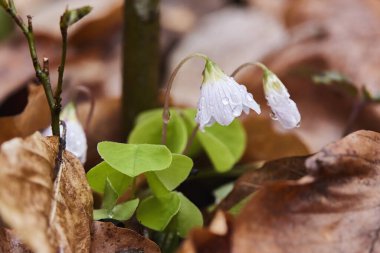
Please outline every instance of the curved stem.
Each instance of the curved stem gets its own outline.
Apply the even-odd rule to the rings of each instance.
[[[241,65],[232,72],[231,77],[235,77],[237,73],[241,71],[243,69],[247,67],[249,67],[253,66],[254,67],[258,67],[262,69],[263,71],[267,71],[268,69],[265,65],[259,62],[247,62],[249,63],[245,63]]]
[[[168,82],[166,89],[164,103],[163,113],[162,117],[163,121],[162,134],[162,144],[166,144],[167,134],[167,128],[170,118],[169,106],[170,98],[170,94],[173,82],[178,72],[183,65],[189,60],[195,57],[198,57],[206,60],[209,58],[205,55],[200,53],[195,53],[190,55],[185,58],[176,66],[171,75]]]

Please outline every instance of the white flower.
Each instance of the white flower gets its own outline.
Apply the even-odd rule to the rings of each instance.
[[[200,130],[203,131],[205,126],[210,126],[217,121],[221,125],[229,125],[234,119],[236,117],[240,116],[242,112],[248,114],[250,109],[255,110],[259,115],[261,111],[260,107],[253,98],[252,94],[248,93],[246,87],[237,83],[233,78],[226,75],[215,63],[208,59],[207,58],[203,75],[203,80],[201,88],[201,95],[198,104],[198,110],[195,121],[200,125]]]
[[[84,164],[86,160],[87,150],[87,141],[85,133],[83,128],[80,123],[75,114],[75,110],[74,105],[70,102],[65,108],[61,114],[61,120],[65,121],[66,127],[66,149],[72,153],[77,157],[78,157],[82,164]],[[50,126],[42,131],[42,136],[52,136],[52,131]],[[61,135],[63,130],[61,125]]]
[[[286,88],[279,78],[272,72],[264,66],[261,66],[264,71],[263,81],[264,89],[265,96],[272,111],[272,119],[278,120],[283,127],[287,129],[295,128],[300,126],[301,117],[296,104],[291,98]]]

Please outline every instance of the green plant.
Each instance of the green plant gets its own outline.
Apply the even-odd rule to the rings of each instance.
[[[193,160],[201,153],[205,153],[215,169],[216,173],[224,173],[229,171],[240,159],[246,147],[246,133],[240,121],[234,119],[243,113],[249,113],[250,108],[260,114],[260,108],[246,88],[227,75],[213,62],[207,56],[200,54],[194,54],[182,60],[170,78],[163,109],[155,109],[141,113],[136,119],[136,123],[129,135],[127,143],[104,142],[98,143],[98,152],[104,161],[93,168],[87,173],[87,178],[93,190],[103,194],[102,208],[94,211],[94,219],[115,219],[123,221],[129,219],[134,215],[142,225],[152,230],[164,232],[163,245],[173,233],[181,237],[186,236],[190,229],[197,226],[202,226],[203,220],[200,210],[180,192],[176,191],[177,187],[188,178],[193,166]],[[189,108],[169,108],[168,100],[172,83],[181,66],[192,57],[200,57],[206,61],[203,73],[202,93],[197,110]],[[263,69],[263,74],[264,87],[268,96],[273,96],[286,104],[293,103],[289,115],[299,115],[298,110],[281,81],[261,63],[241,65],[235,73],[244,67],[252,65],[258,66]],[[288,120],[276,103],[271,103],[272,108],[281,116],[281,123]],[[137,179],[145,178],[149,187],[137,187]],[[118,198],[123,195],[128,196],[127,201],[119,203]],[[299,118],[295,117],[294,128]]]

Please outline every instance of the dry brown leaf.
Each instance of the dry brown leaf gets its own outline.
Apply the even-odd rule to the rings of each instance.
[[[30,85],[29,88],[28,102],[23,112],[18,115],[14,116],[2,117],[0,119],[0,144],[12,138],[17,137],[25,137],[33,133],[38,130],[42,129],[49,125],[50,119],[50,112],[45,95],[44,91],[42,86],[38,86]]]
[[[91,25],[95,22],[102,20],[107,30],[109,24],[112,24],[121,19],[121,15],[115,15],[114,9],[122,9],[122,1],[120,0],[101,1],[91,0],[82,0],[69,2],[65,1],[40,1],[40,3],[32,4],[26,0],[24,4],[20,3],[15,3],[19,13],[22,17],[26,17],[26,15],[31,15],[33,18],[35,33],[39,35],[43,34],[57,39],[61,38],[59,27],[59,23],[60,17],[68,6],[71,9],[78,8],[87,5],[93,6],[92,12],[87,17],[77,24],[70,28],[71,32],[69,36],[71,36],[79,32],[83,32],[83,29],[87,31],[86,26]],[[103,30],[104,26],[97,29],[91,29],[93,32],[97,32],[98,37],[92,39],[99,38],[99,32]]]
[[[12,228],[19,238],[35,252],[47,253],[60,251],[65,252],[89,252],[90,244],[90,233],[92,218],[92,194],[86,179],[83,167],[78,159],[70,153],[65,151],[63,157],[63,161],[60,168],[60,172],[54,185],[52,175],[58,148],[58,139],[53,137],[49,138],[42,137],[38,132],[25,139],[16,138],[2,144],[0,152],[0,184],[3,188],[0,192],[0,215],[5,224]]]
[[[310,29],[323,31],[324,36],[319,36],[295,43],[289,42],[287,46],[265,58],[264,62],[282,79],[289,89],[292,97],[297,103],[302,115],[301,128],[297,129],[295,132],[313,153],[328,143],[339,139],[346,128],[351,111],[356,103],[356,99],[328,87],[318,87],[312,81],[312,75],[331,70],[338,72],[345,76],[360,89],[364,85],[374,94],[380,94],[380,75],[378,70],[380,66],[379,56],[380,52],[377,46],[380,40],[378,29],[380,24],[379,5],[370,0],[357,1],[353,0],[343,0],[321,1],[317,0],[303,1],[298,0],[294,1],[285,1],[284,16],[284,22],[292,28],[308,24]],[[353,129],[364,129],[380,131],[380,106],[369,106],[358,115],[359,116]],[[254,90],[261,84],[259,72],[251,69],[239,75],[239,80],[249,84],[250,89]],[[268,4],[276,1],[268,0]],[[258,94],[257,98],[261,98],[261,94]]]
[[[104,222],[94,221],[92,228],[92,236],[91,253],[104,253],[127,252],[136,252],[153,253],[157,253],[161,252],[159,248],[155,243],[144,237],[132,230],[124,228],[120,228],[108,222]]]
[[[212,221],[208,228],[197,228],[192,230],[177,252],[180,253],[230,253],[230,242],[229,238],[233,230],[233,218],[228,214],[221,211],[218,211]]]
[[[278,180],[294,180],[298,179],[302,177],[306,174],[306,170],[304,164],[306,157],[290,157],[268,162],[260,169],[254,169],[245,173],[234,183],[234,188],[227,196],[217,207],[221,209],[227,211],[237,204],[246,197],[248,197],[252,193],[256,191],[261,187],[266,184]]]
[[[26,40],[23,36],[20,31],[17,30],[17,36],[12,37],[8,40],[0,45],[0,82],[1,86],[0,93],[0,106],[8,96],[25,86],[28,83],[35,78],[35,73],[30,56],[28,45]],[[45,36],[36,36],[37,43],[36,44],[37,50],[42,57],[49,57],[51,69],[55,68],[59,54],[55,52],[60,52],[59,44],[57,41]],[[56,71],[51,71],[51,74],[55,74]]]
[[[309,152],[307,148],[297,135],[289,131],[285,132],[277,131],[273,126],[274,124],[272,119],[267,115],[258,116],[252,113],[247,117],[243,118],[243,124],[247,133],[247,147],[242,159],[243,162],[264,161],[276,159],[284,157],[307,155]]]
[[[380,203],[380,165],[378,157],[380,156],[380,133],[368,131],[358,131],[337,142],[330,144],[316,154],[306,160],[305,165],[308,176],[299,180],[286,180],[274,182],[263,187],[255,193],[237,218],[232,239],[232,252],[248,253],[291,253],[298,252],[319,253],[342,252],[349,253],[380,252],[380,241],[379,237],[380,223],[379,209]]]
[[[27,249],[23,243],[17,238],[13,232],[8,229],[2,228],[0,226],[0,252],[3,253],[33,253],[28,249]]]

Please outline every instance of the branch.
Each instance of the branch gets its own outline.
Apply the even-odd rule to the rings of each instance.
[[[50,81],[49,73],[44,72],[38,60],[33,31],[32,18],[31,16],[27,16],[28,21],[27,26],[21,17],[17,13],[13,0],[5,1],[7,0],[1,0],[0,4],[15,22],[21,30],[27,39],[29,50],[36,76],[40,83],[42,83],[48,103],[51,112],[52,122],[52,129],[53,135],[59,136],[59,114],[57,120],[54,112],[55,101],[54,99]]]

